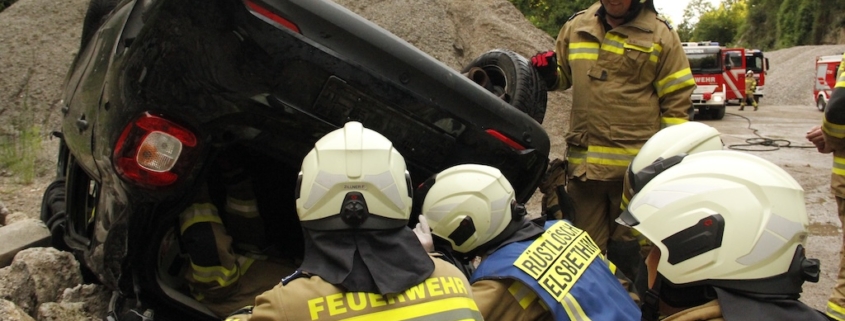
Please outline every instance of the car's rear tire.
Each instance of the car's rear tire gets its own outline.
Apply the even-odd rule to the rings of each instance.
[[[483,54],[468,64],[462,72],[479,84],[503,99],[511,105],[524,112],[538,122],[542,123],[546,112],[547,96],[546,86],[533,67],[528,59],[512,51],[504,49],[494,49]]]
[[[823,98],[824,97],[819,96],[818,98],[817,96],[816,105],[817,109],[821,112],[824,112],[826,108],[826,103]]]

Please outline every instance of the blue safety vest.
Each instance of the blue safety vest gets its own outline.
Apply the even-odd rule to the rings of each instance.
[[[486,279],[515,279],[531,289],[551,311],[555,320],[625,320],[640,321],[641,311],[601,258],[600,249],[585,232],[564,221],[546,221],[545,228],[546,232],[536,239],[512,243],[499,249],[482,261],[470,279],[470,283]]]

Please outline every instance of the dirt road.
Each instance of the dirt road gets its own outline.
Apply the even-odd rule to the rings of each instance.
[[[737,106],[728,106],[727,115],[721,120],[698,120],[718,129],[726,146],[736,149],[770,150],[768,151],[747,151],[771,161],[785,169],[801,184],[805,191],[805,200],[811,225],[811,233],[807,246],[808,257],[821,259],[822,274],[818,283],[805,283],[802,301],[817,309],[824,309],[828,297],[836,279],[841,245],[841,231],[836,212],[836,203],[829,189],[832,160],[832,155],[819,154],[815,148],[796,148],[800,146],[811,146],[804,137],[807,130],[813,126],[820,124],[823,114],[811,106],[779,106],[766,105],[765,97],[760,108],[757,112],[748,107],[743,111],[739,111]],[[753,144],[768,138],[778,145],[789,145],[793,147],[776,147]],[[755,139],[749,147],[749,139]]]

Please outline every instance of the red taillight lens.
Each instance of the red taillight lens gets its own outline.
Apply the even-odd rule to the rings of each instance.
[[[145,114],[125,127],[115,146],[114,161],[117,172],[124,178],[132,182],[143,186],[152,187],[166,186],[174,183],[186,166],[184,165],[193,153],[197,144],[196,136],[190,131],[166,119],[149,114]]]
[[[497,131],[492,129],[489,129],[485,131],[490,135],[499,140],[503,142],[507,145],[519,151],[525,150],[525,147],[513,140],[501,133]]]
[[[244,0],[246,5],[252,13],[261,18],[263,18],[267,21],[289,29],[297,33],[301,33],[297,25],[264,7],[253,1],[249,0]]]

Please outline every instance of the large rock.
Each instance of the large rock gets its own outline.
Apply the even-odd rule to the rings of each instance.
[[[82,282],[82,277],[80,267],[72,254],[51,248],[31,248],[18,253],[11,265],[0,270],[0,299],[6,299],[18,305],[28,314],[32,315],[39,304],[56,301],[64,289],[74,287]]]
[[[49,246],[51,238],[50,232],[44,223],[40,220],[26,219],[4,226],[0,226],[0,267],[9,266],[17,253],[27,248]]]
[[[30,316],[22,309],[14,303],[10,301],[4,299],[0,299],[0,320],[19,321],[36,321]]]

